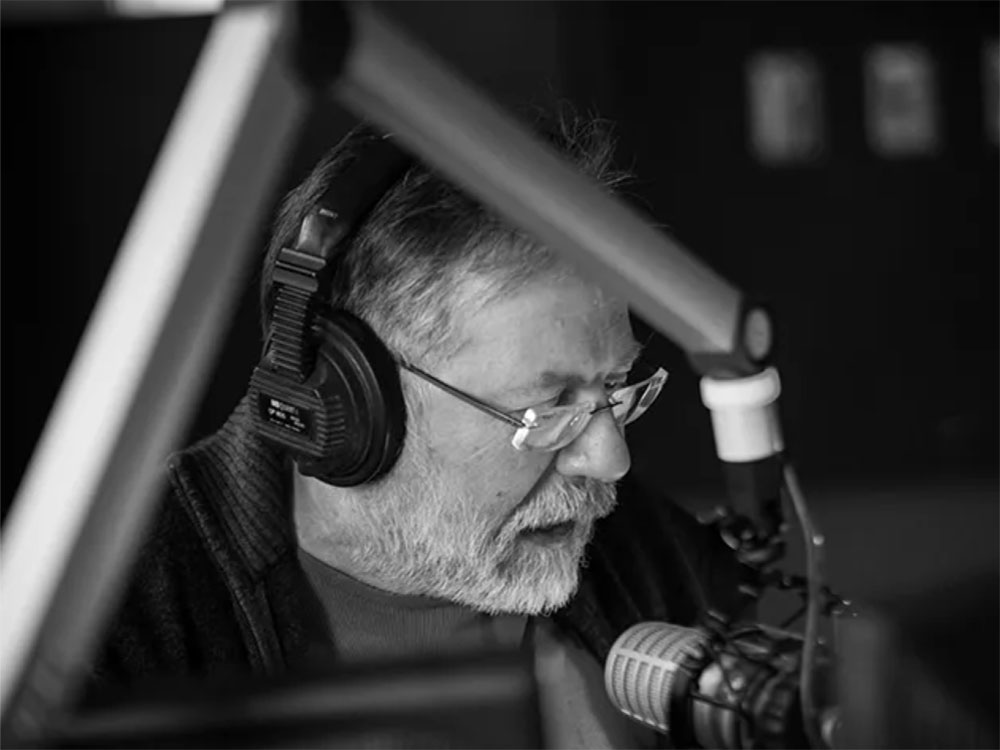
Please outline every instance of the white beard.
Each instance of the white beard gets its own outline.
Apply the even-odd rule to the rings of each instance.
[[[301,478],[296,482],[296,523],[300,542],[305,549],[334,567],[370,585],[396,593],[425,595],[457,602],[487,613],[545,614],[566,605],[577,588],[586,545],[592,537],[595,520],[612,512],[616,503],[616,486],[591,479],[571,480],[553,472],[529,501],[523,503],[507,518],[490,517],[475,499],[461,498],[442,471],[413,455],[417,451],[405,450],[399,465],[387,478],[374,485],[346,491],[324,485],[304,487]],[[573,530],[560,541],[529,540],[523,531],[573,519]],[[302,491],[314,497],[300,504]]]

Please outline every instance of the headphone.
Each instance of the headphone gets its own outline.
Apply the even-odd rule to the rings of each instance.
[[[263,354],[252,375],[249,390],[254,431],[293,457],[300,472],[336,486],[353,486],[378,479],[390,470],[400,454],[405,436],[406,418],[397,363],[379,337],[366,323],[344,309],[333,309],[329,303],[335,266],[366,216],[414,161],[388,138],[376,136],[365,143],[342,177],[334,180],[301,224],[295,247],[283,247],[274,260],[270,321]]]

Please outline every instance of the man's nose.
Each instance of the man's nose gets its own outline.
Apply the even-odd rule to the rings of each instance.
[[[587,476],[601,481],[610,482],[620,480],[630,469],[630,454],[621,429],[609,409],[599,411],[593,415],[585,430],[572,442],[559,451],[556,462],[556,470],[565,476]]]

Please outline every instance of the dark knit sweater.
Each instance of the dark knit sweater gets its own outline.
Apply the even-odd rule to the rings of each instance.
[[[299,565],[291,515],[290,467],[283,456],[251,433],[245,399],[218,433],[175,455],[169,462],[168,490],[133,570],[125,598],[93,669],[97,684],[130,684],[146,677],[242,673],[279,674],[306,663],[318,653],[336,653],[336,647],[325,630],[324,617]],[[743,572],[717,537],[668,500],[646,491],[628,478],[620,484],[618,510],[598,523],[578,593],[553,619],[564,630],[576,636],[602,664],[615,638],[635,621],[655,619],[684,624],[694,623],[707,606],[731,612],[741,603],[737,587]]]

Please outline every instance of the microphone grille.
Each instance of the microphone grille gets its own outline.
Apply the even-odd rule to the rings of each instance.
[[[679,676],[679,670],[686,661],[701,657],[702,646],[709,639],[703,631],[662,622],[643,622],[630,627],[616,640],[610,651],[605,667],[605,687],[610,700],[625,714],[664,733],[669,733],[669,715],[672,691]]]

